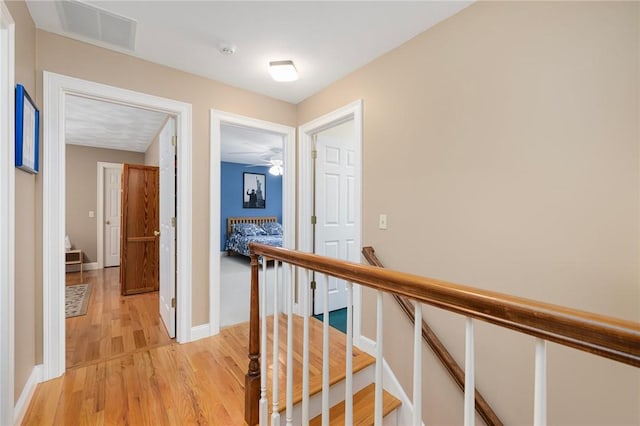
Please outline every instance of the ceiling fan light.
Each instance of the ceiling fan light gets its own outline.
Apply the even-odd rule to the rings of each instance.
[[[273,166],[269,168],[269,173],[275,176],[279,176],[283,174],[283,167],[279,165],[273,165]]]
[[[285,60],[281,61],[273,61],[269,63],[269,71],[274,81],[281,82],[287,82],[294,81],[298,80],[298,74],[293,61],[289,60]]]

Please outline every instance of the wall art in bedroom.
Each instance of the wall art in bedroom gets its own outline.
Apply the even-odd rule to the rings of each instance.
[[[258,174],[245,172],[243,175],[243,208],[266,208],[266,181],[265,174]]]

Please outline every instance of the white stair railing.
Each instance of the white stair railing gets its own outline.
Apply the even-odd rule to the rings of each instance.
[[[302,268],[309,284],[313,273],[317,274],[324,297],[322,336],[322,391],[320,412],[323,426],[329,424],[329,386],[330,352],[328,297],[327,284],[329,276],[347,281],[347,313],[345,358],[345,425],[354,424],[353,392],[353,284],[357,283],[377,290],[375,390],[374,425],[383,425],[384,292],[399,293],[412,299],[415,317],[413,363],[413,424],[420,425],[423,419],[422,404],[422,304],[426,303],[465,316],[464,425],[471,426],[475,425],[475,400],[474,321],[481,320],[536,337],[533,425],[541,426],[547,425],[547,391],[546,344],[548,340],[631,365],[640,368],[640,324],[500,294],[485,292],[475,289],[353,263],[339,261],[311,254],[259,245],[252,245],[253,256],[262,255],[262,286],[252,282],[251,316],[253,331],[254,309],[259,311],[259,325],[261,329],[259,354],[260,390],[255,402],[247,401],[247,408],[255,405],[257,414],[246,414],[252,425],[254,419],[262,425],[280,425],[279,402],[279,316],[282,306],[287,312],[286,425],[308,425],[310,420],[310,316],[303,314],[302,347],[302,390],[300,420],[294,418],[292,393],[293,385],[293,313],[295,268]],[[267,390],[268,386],[267,322],[268,312],[266,289],[273,285],[273,315],[272,392],[271,417],[268,412]],[[299,303],[304,312],[310,312],[310,292],[301,290]],[[247,383],[255,376],[256,354],[251,352]],[[259,281],[258,262],[252,257],[252,280]],[[256,349],[257,334],[250,331],[250,348]],[[270,275],[267,266],[269,259],[276,259]],[[279,303],[282,293],[287,295],[285,303]],[[286,270],[280,274],[280,261]],[[254,298],[254,291],[260,296]]]

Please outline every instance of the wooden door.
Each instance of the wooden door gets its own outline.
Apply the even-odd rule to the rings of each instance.
[[[127,295],[155,291],[159,289],[159,168],[151,166],[124,164],[122,179],[122,219],[120,276],[121,280],[121,295]]]

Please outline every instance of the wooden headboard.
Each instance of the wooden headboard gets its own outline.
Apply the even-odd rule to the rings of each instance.
[[[277,222],[278,220],[277,216],[267,216],[263,217],[227,217],[227,240],[231,234],[233,225],[241,223],[252,223],[256,224],[260,226],[265,223],[270,222]]]

